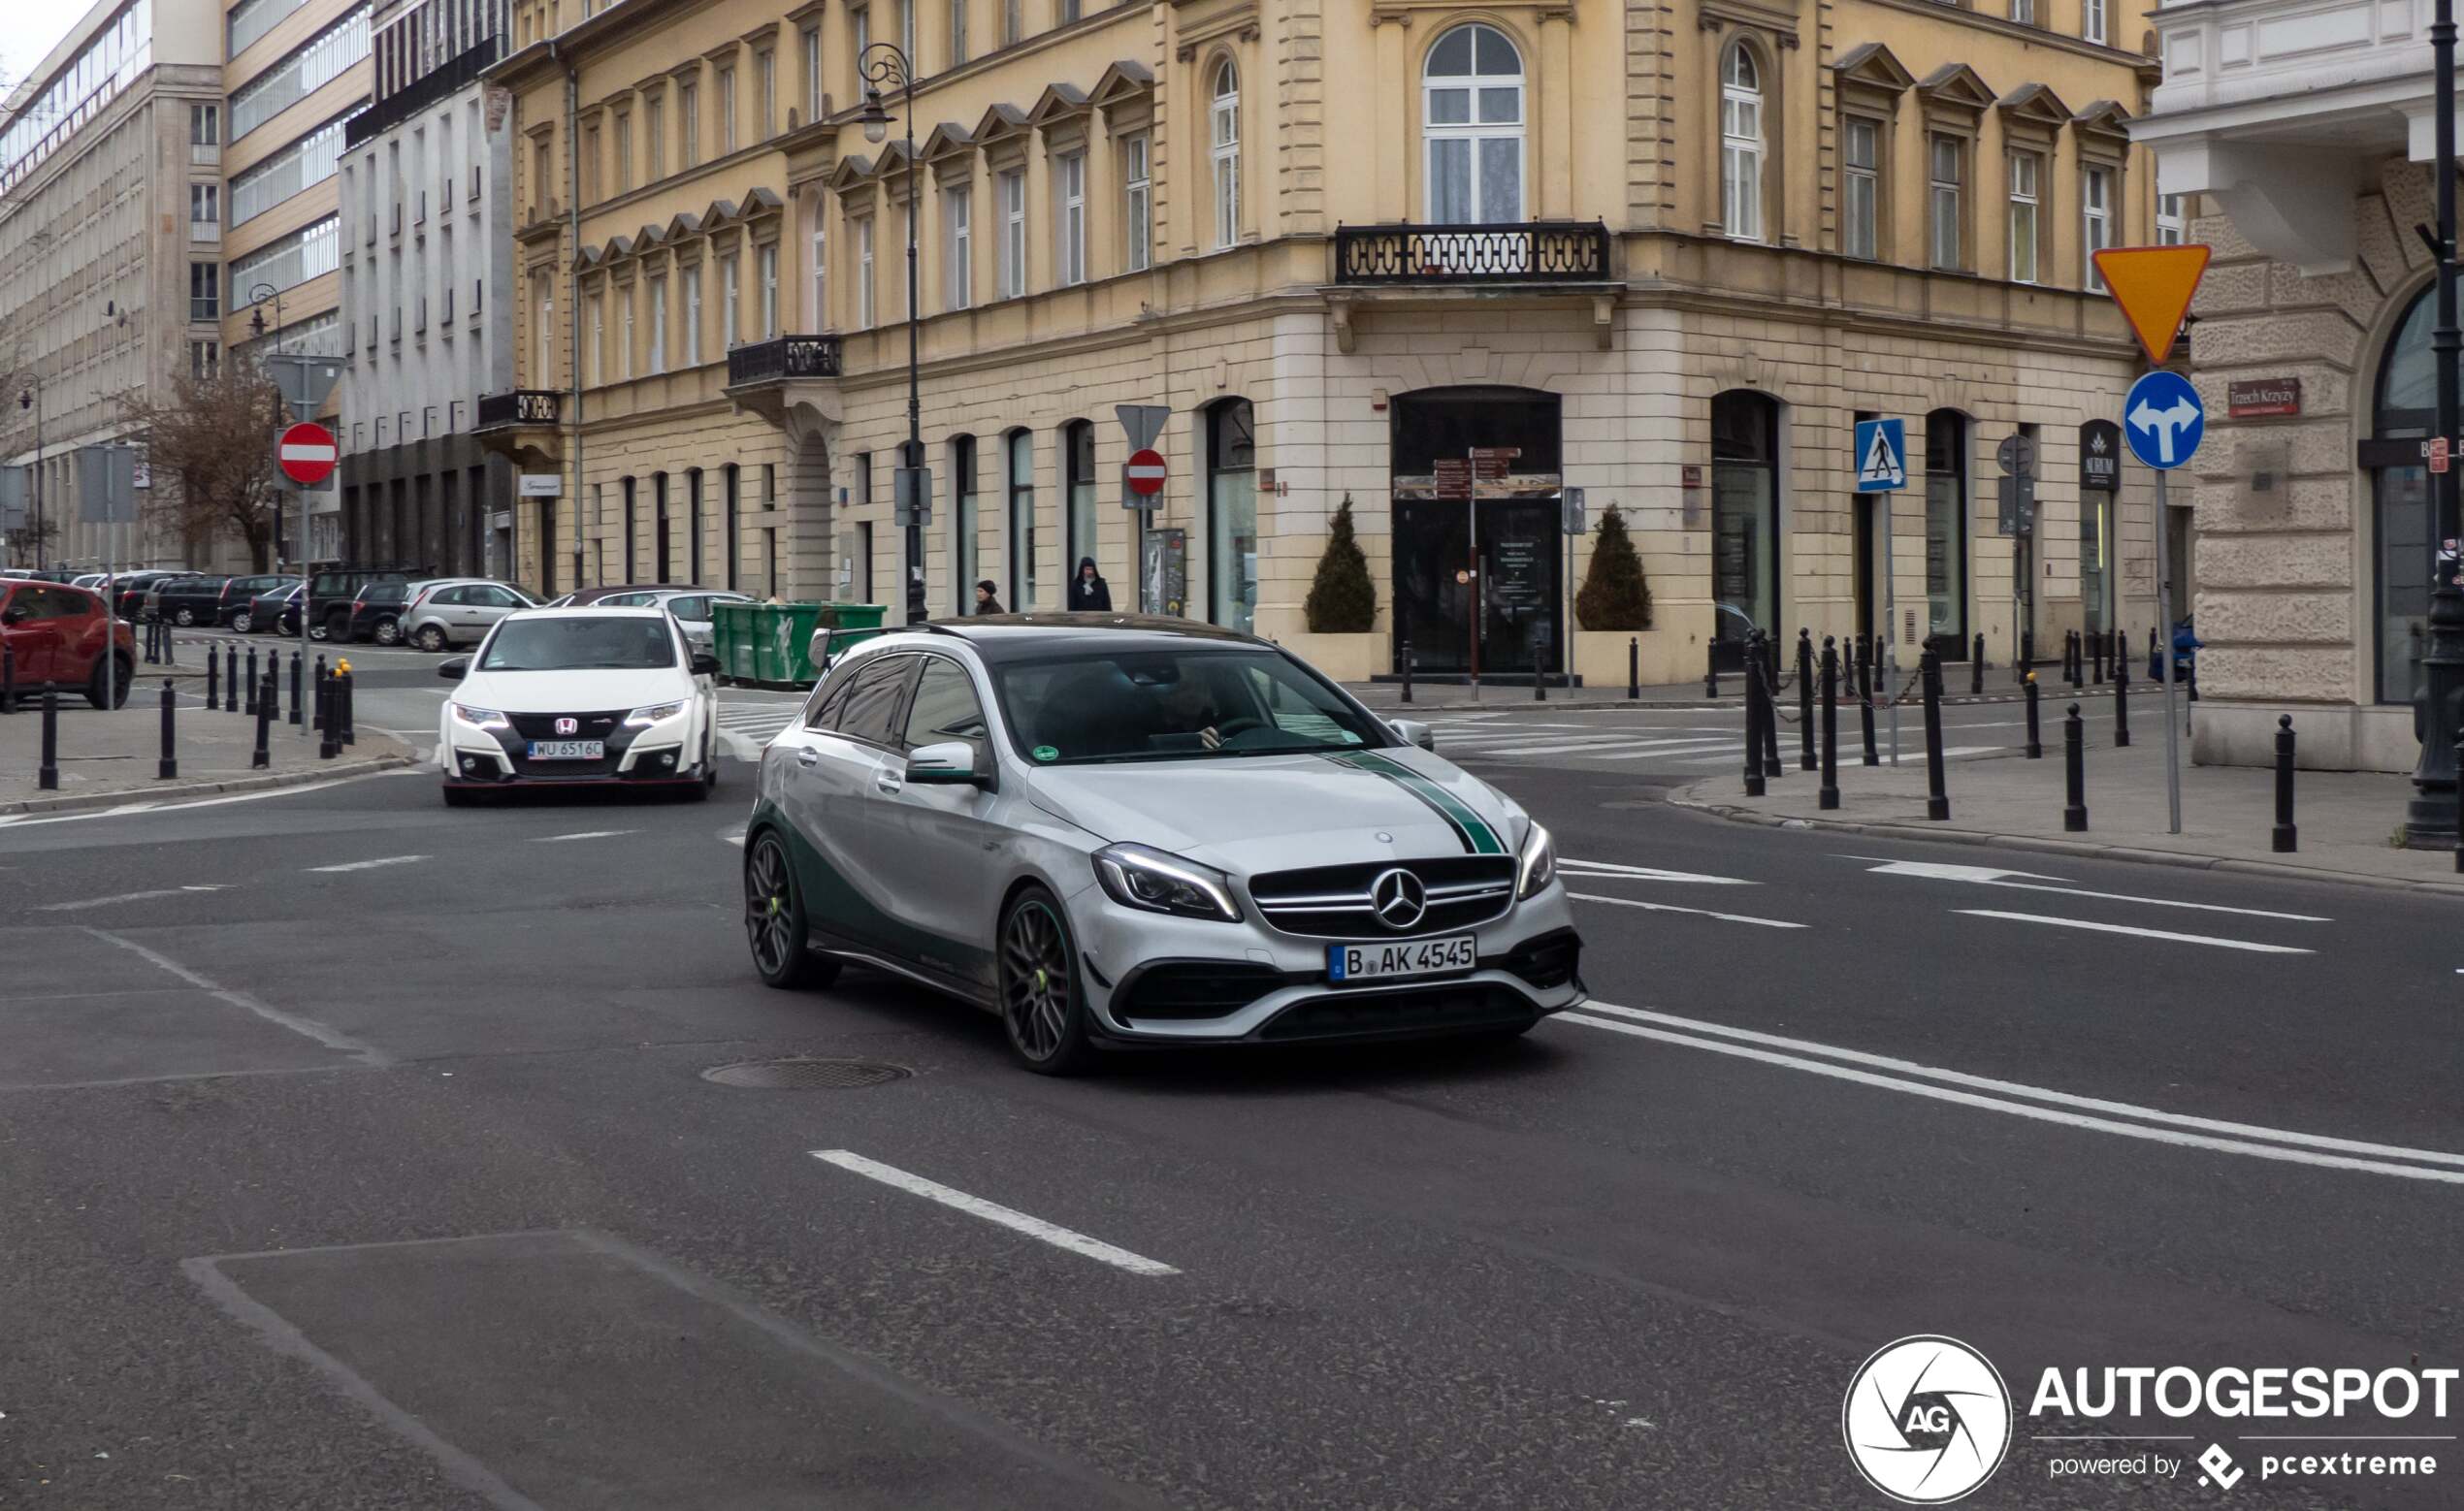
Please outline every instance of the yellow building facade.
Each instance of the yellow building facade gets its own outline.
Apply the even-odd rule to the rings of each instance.
[[[538,587],[653,579],[900,604],[913,568],[933,614],[963,613],[985,579],[1009,608],[1059,608],[1077,562],[1093,557],[1115,601],[1255,629],[1353,677],[1390,674],[1407,643],[1422,675],[1571,670],[1623,678],[1629,633],[1574,626],[1570,602],[1597,535],[1561,532],[1565,490],[1624,515],[1653,592],[1653,624],[1637,636],[1645,681],[1695,679],[1748,627],[1864,635],[2004,660],[2016,635],[2152,623],[2156,527],[2139,484],[2082,489],[2081,426],[2114,416],[2140,365],[2088,252],[2174,235],[2126,129],[2155,80],[2142,9],[2091,0],[2021,0],[1989,11],[1919,0],[1443,3],[1439,0],[1172,0],[1086,12],[1070,0],[822,0],[785,13],[745,0],[632,0],[586,16],[578,0],[517,3],[513,53],[493,71],[515,114],[519,391],[482,402],[492,443],[565,480],[518,522],[521,573]],[[1336,510],[1348,500],[1378,594],[1374,633],[1312,636],[1302,606]],[[922,562],[907,563],[891,480],[907,429],[909,225],[915,235],[921,432],[933,490]],[[1158,406],[1168,477],[1152,511],[1124,508],[1125,405]],[[1850,432],[1862,416],[1905,422],[1907,488],[1859,495]],[[2017,434],[2038,453],[2032,530],[2001,534],[1995,451]],[[888,42],[915,58],[915,88],[884,88],[885,140],[866,140],[864,48]]]

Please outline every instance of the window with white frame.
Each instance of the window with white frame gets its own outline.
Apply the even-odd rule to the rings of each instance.
[[[997,201],[1001,221],[998,265],[998,297],[1006,299],[1020,296],[1025,292],[1025,208],[1024,174],[1022,170],[1008,170],[996,177]]]
[[[698,165],[699,120],[697,83],[688,80],[678,84],[678,108],[680,134],[680,167],[690,169]]]
[[[737,145],[737,110],[735,70],[731,67],[720,67],[716,73],[716,103],[719,115],[719,150],[722,155],[733,152]]]
[[[593,387],[604,383],[604,295],[593,294],[588,301],[588,380]]]
[[[2090,43],[2102,44],[2107,41],[2107,20],[2106,0],[2083,0],[2082,18],[2082,38]]]
[[[723,348],[731,348],[742,339],[740,258],[733,254],[721,258],[722,303],[720,335]]]
[[[1148,270],[1151,257],[1151,185],[1148,135],[1142,131],[1124,138],[1121,145],[1124,178],[1124,220],[1126,235],[1125,268],[1132,272]]]
[[[851,8],[848,13],[850,35],[850,66],[858,71],[854,82],[854,93],[860,96],[864,92],[865,83],[860,71],[863,65],[863,55],[871,45],[869,6],[859,5]]]
[[[219,203],[220,189],[218,184],[190,184],[189,222],[197,233],[220,226]]]
[[[655,376],[666,371],[667,279],[664,274],[647,279],[647,290],[650,317],[648,371]]]
[[[2105,285],[2093,256],[2096,252],[2112,245],[2113,169],[2091,166],[2082,175],[2083,250],[2083,285],[2091,291],[2103,292]]]
[[[1439,224],[1511,222],[1522,220],[1525,122],[1522,59],[1510,40],[1495,26],[1475,23],[1457,26],[1437,40],[1423,68],[1424,148],[1429,221]]]
[[[1086,279],[1086,153],[1082,151],[1064,155],[1055,162],[1056,195],[1056,278],[1062,286],[1083,283]]]
[[[2040,160],[2035,153],[2014,150],[2008,154],[2008,212],[2009,276],[2014,282],[2032,283],[2038,281],[2038,262],[2040,220],[2039,177]]]
[[[805,123],[809,125],[823,115],[822,36],[819,27],[806,27],[800,33],[804,77]]]
[[[698,365],[702,360],[701,321],[702,286],[702,269],[697,263],[685,268],[682,273],[684,290],[683,365],[689,367]]]
[[[621,290],[619,369],[622,379],[630,380],[635,375],[634,361],[635,322],[635,294],[632,285],[627,284]]]
[[[2187,216],[2184,195],[2158,195],[2156,221],[2157,245],[2184,244],[2187,233]]]
[[[855,219],[853,224],[857,254],[858,274],[856,323],[859,328],[867,328],[875,323],[877,283],[876,276],[874,222],[870,215]]]
[[[1880,124],[1871,119],[1848,115],[1843,121],[1842,253],[1853,258],[1871,259],[1878,257],[1878,231],[1880,197]]]
[[[1004,47],[1015,45],[1021,40],[1023,32],[1023,0],[1002,0],[1002,43]]]
[[[1214,247],[1220,248],[1232,246],[1239,236],[1240,208],[1240,104],[1238,71],[1229,58],[1222,60],[1215,72],[1211,89],[1210,131],[1214,209]]]
[[[765,140],[777,131],[775,52],[767,48],[756,52],[756,105],[757,110],[755,141]]]
[[[900,48],[912,66],[917,66],[917,16],[915,0],[895,0],[898,14]]]
[[[1759,67],[1753,52],[1741,43],[1731,46],[1723,64],[1721,105],[1723,230],[1728,237],[1758,241],[1763,236],[1763,173],[1764,151],[1763,104]]]
[[[972,260],[971,216],[972,185],[961,185],[944,191],[944,218],[945,236],[944,264],[945,306],[951,309],[964,309],[971,305],[971,277]]]
[[[654,96],[644,106],[644,129],[646,152],[646,181],[656,181],[665,176],[665,107],[664,99]]]
[[[949,63],[952,68],[967,62],[969,55],[968,22],[971,0],[949,0]]]
[[[898,209],[897,246],[902,249],[916,249],[915,207],[911,199],[900,203]],[[912,306],[920,291],[908,277],[901,277],[896,282],[899,298],[899,318],[905,319],[915,311]],[[913,273],[918,270],[912,257],[908,262],[908,272]]]
[[[1929,142],[1929,209],[1931,267],[1957,270],[1962,266],[1963,239],[1961,225],[1965,148],[1961,138],[1936,134]]]
[[[553,386],[545,380],[551,375],[554,365],[554,338],[553,283],[549,271],[537,270],[531,276],[532,307],[534,314],[531,354],[534,372],[541,381],[539,386]],[[372,329],[371,341],[373,346],[373,334]]]
[[[2036,0],[2010,0],[2010,19],[2020,24],[2034,25],[2036,17]]]
[[[773,242],[760,247],[757,254],[760,282],[761,335],[765,340],[779,335],[778,312],[778,246]]]
[[[808,239],[809,275],[810,279],[807,329],[816,332],[829,329],[827,302],[827,242],[822,201],[817,197],[812,202],[812,225]]]

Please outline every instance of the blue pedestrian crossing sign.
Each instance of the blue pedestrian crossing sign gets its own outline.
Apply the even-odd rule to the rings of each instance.
[[[2164,471],[2181,466],[2195,454],[2204,433],[2204,407],[2189,380],[2169,370],[2157,369],[2143,375],[2130,387],[2124,403],[2124,434],[2130,450],[2145,466]]]
[[[1894,418],[1859,421],[1855,423],[1853,456],[1857,473],[1856,491],[1863,493],[1897,490],[1906,487],[1904,421]]]

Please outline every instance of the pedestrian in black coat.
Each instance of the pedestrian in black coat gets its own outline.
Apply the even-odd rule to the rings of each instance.
[[[1098,571],[1093,558],[1089,556],[1082,559],[1069,586],[1067,606],[1073,612],[1110,612],[1113,605],[1108,584]]]

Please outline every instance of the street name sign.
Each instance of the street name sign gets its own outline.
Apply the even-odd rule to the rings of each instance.
[[[2168,470],[2181,466],[2194,455],[2203,436],[2204,408],[2194,388],[2185,377],[2169,370],[2157,369],[2143,375],[2130,387],[2124,403],[2124,435],[2132,453],[2153,469]]]
[[[325,482],[335,472],[339,460],[339,447],[332,433],[319,424],[304,421],[288,427],[280,435],[276,449],[277,465],[283,475],[296,485],[312,486]]]
[[[2177,338],[2183,320],[2210,259],[2211,249],[2204,243],[2103,249],[2094,253],[2094,265],[2108,291],[2132,327],[2153,364],[2162,365]]]
[[[1854,430],[1853,454],[1857,468],[1856,492],[1864,493],[1891,491],[1906,487],[1904,420],[1894,418],[1857,421]]]

